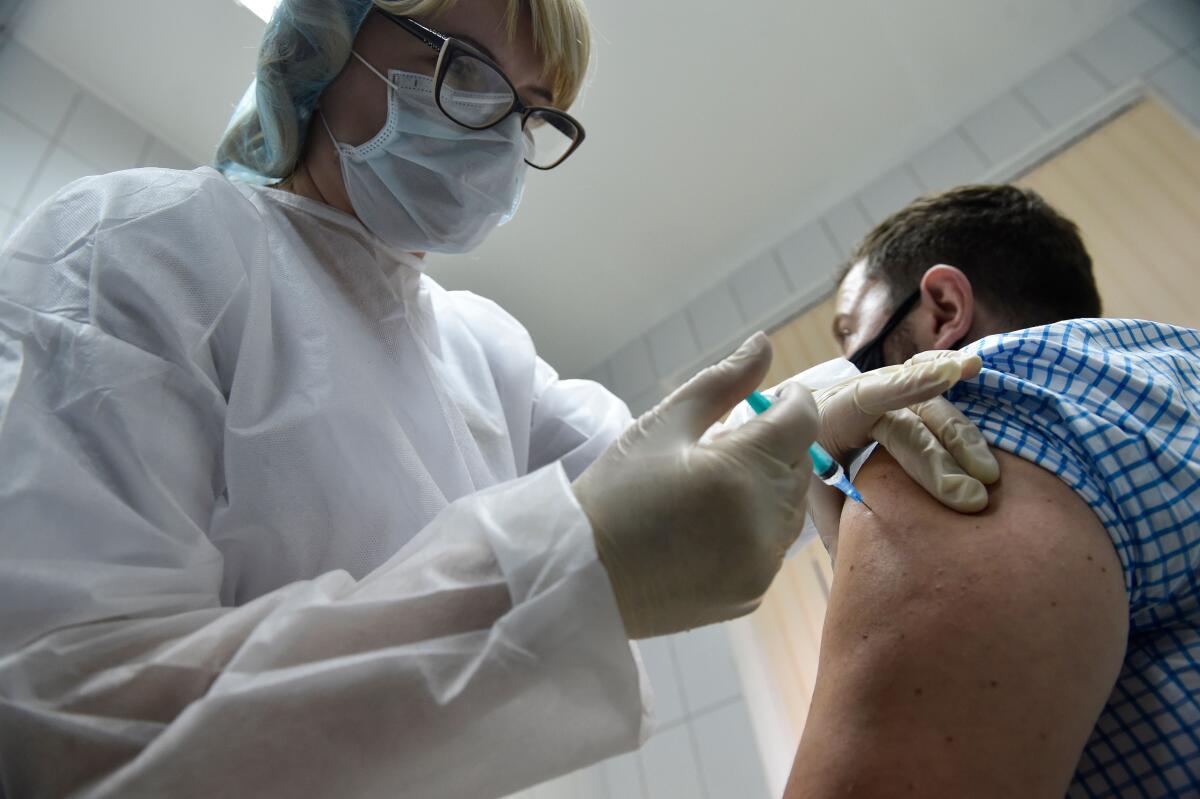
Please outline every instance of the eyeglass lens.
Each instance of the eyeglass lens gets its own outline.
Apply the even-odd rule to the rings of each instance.
[[[467,53],[457,52],[446,65],[438,99],[442,109],[453,121],[474,129],[482,129],[497,124],[513,110],[516,100],[512,89],[506,78],[491,65]],[[526,160],[535,167],[548,168],[557,165],[571,150],[580,133],[577,126],[570,118],[547,109],[533,109],[525,116],[524,127],[527,148]]]

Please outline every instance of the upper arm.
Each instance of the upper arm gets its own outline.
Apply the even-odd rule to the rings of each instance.
[[[6,523],[0,539],[0,583],[14,600],[0,611],[0,653],[9,651],[57,628],[109,618],[171,612],[216,604],[222,572],[221,556],[206,535],[224,481],[222,451],[226,407],[203,336],[214,329],[236,283],[219,271],[243,269],[233,256],[246,252],[233,233],[201,247],[198,203],[216,204],[224,195],[198,196],[193,175],[121,173],[77,182],[42,207],[0,253],[0,515]],[[163,230],[177,231],[180,239],[163,240]]]
[[[967,517],[943,507],[919,489],[882,451],[855,480],[876,513],[849,506],[841,520],[839,547],[813,702],[786,796],[795,797],[914,795],[992,797],[1062,797],[1084,746],[1119,673],[1126,646],[1128,602],[1119,561],[1103,526],[1087,505],[1053,475],[1005,453],[998,453],[1003,472],[984,513]]]
[[[54,629],[101,619],[171,612],[216,604],[222,559],[207,537],[208,524],[219,490],[223,404],[221,398],[177,366],[90,327],[28,310],[10,302],[0,304],[0,518],[4,520],[0,544],[0,583],[9,601],[0,612],[0,653],[8,652]]]
[[[533,405],[529,471],[556,461],[560,462],[571,480],[577,477],[632,423],[627,405],[598,383],[587,380],[561,380],[550,367],[538,358],[535,374],[536,382]]]
[[[521,473],[530,473],[553,463],[560,463],[570,480],[576,479],[631,423],[627,405],[597,382],[587,380],[561,379],[553,367],[537,355],[532,339],[522,325],[493,301],[465,291],[447,292],[456,317],[465,323],[475,344],[480,347],[499,393],[499,398],[509,419],[509,435]],[[446,335],[446,323],[443,319],[442,335]]]

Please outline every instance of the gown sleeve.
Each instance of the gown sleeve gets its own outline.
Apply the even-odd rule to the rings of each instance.
[[[223,263],[264,257],[256,233],[243,229],[233,204],[214,201],[204,186],[191,186],[173,207],[109,215],[112,196],[78,184],[35,212],[0,252],[0,795],[23,797],[293,795],[499,797],[637,745],[646,731],[643,686],[586,518],[573,497],[565,468],[557,462],[452,504],[391,559],[358,582],[340,570],[289,585],[236,608],[219,604],[223,559],[206,535],[214,501],[222,490],[223,369],[193,344],[166,338],[167,325],[98,325],[89,309],[88,284],[129,272],[100,268],[107,252],[141,253],[157,265],[152,280],[172,279],[170,265],[189,256],[188,218],[208,212],[224,232],[205,246],[228,249]],[[236,279],[228,296],[195,295],[196,302],[235,302]],[[160,177],[124,178],[135,194]],[[122,294],[137,303],[137,284]]]
[[[530,466],[535,469],[554,461],[560,462],[569,477],[573,480],[612,443],[616,440],[633,420],[625,403],[597,382],[574,379],[562,380],[548,363],[538,358],[535,367],[534,404],[530,443]]]

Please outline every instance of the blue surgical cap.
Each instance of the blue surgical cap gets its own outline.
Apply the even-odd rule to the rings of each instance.
[[[258,52],[256,76],[239,103],[223,135],[214,165],[231,179],[262,184],[274,183],[291,175],[304,148],[308,127],[321,93],[337,77],[350,55],[351,45],[373,4],[371,0],[282,0],[267,23]]]

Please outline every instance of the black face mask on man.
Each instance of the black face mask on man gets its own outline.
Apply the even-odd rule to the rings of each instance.
[[[919,288],[900,304],[891,315],[877,334],[848,357],[849,361],[861,372],[868,372],[886,365],[884,354],[884,344],[887,338],[904,319],[916,304],[922,294]]]
[[[868,372],[888,365],[885,360],[884,345],[887,338],[906,317],[921,297],[921,290],[918,288],[898,306],[885,323],[878,334],[851,354],[848,359],[861,372]],[[951,349],[960,349],[967,340],[965,336],[952,345]]]

